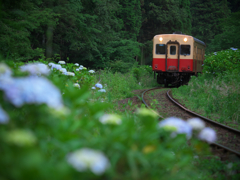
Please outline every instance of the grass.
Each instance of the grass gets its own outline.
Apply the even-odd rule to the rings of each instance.
[[[186,107],[207,117],[211,119],[215,120],[219,122],[235,128],[240,129],[240,95],[239,88],[240,90],[240,78],[237,71],[230,73],[226,73],[226,75],[218,76],[216,77],[210,74],[204,74],[197,77],[193,77],[187,86],[183,86],[177,89],[172,89],[173,96],[186,106]]]

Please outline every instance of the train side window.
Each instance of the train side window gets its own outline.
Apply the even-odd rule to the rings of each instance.
[[[180,54],[182,55],[186,55],[184,56],[189,55],[190,55],[190,45],[181,45],[180,50]]]
[[[176,46],[170,46],[170,53],[171,55],[175,55],[176,53]]]
[[[165,44],[156,44],[156,54],[165,54]]]

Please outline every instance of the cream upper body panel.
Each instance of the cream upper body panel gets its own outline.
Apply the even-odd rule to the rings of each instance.
[[[153,58],[165,58],[166,56],[167,55],[162,55],[156,54],[156,44],[164,44],[166,45],[170,40],[174,42],[175,41],[176,41],[181,45],[190,45],[190,55],[180,55],[180,59],[193,59],[194,45],[193,47],[194,40],[192,36],[179,34],[162,34],[154,36],[153,41]],[[185,38],[187,38],[187,41],[185,43],[184,39],[186,40]]]

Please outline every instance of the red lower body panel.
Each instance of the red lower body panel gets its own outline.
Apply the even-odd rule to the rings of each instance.
[[[178,59],[168,59],[167,62],[167,70],[174,70],[179,72],[193,72],[193,59],[180,59],[179,66],[179,71],[178,70]],[[154,71],[162,71],[162,72],[166,71],[166,62],[165,58],[153,58],[152,65],[153,72]]]

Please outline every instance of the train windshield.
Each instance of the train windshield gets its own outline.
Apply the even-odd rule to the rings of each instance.
[[[175,55],[176,53],[176,46],[170,46],[170,53],[171,55]]]
[[[165,44],[156,44],[156,54],[165,54]]]
[[[181,45],[180,50],[180,54],[182,55],[186,55],[184,56],[189,55],[190,55],[190,45]]]

